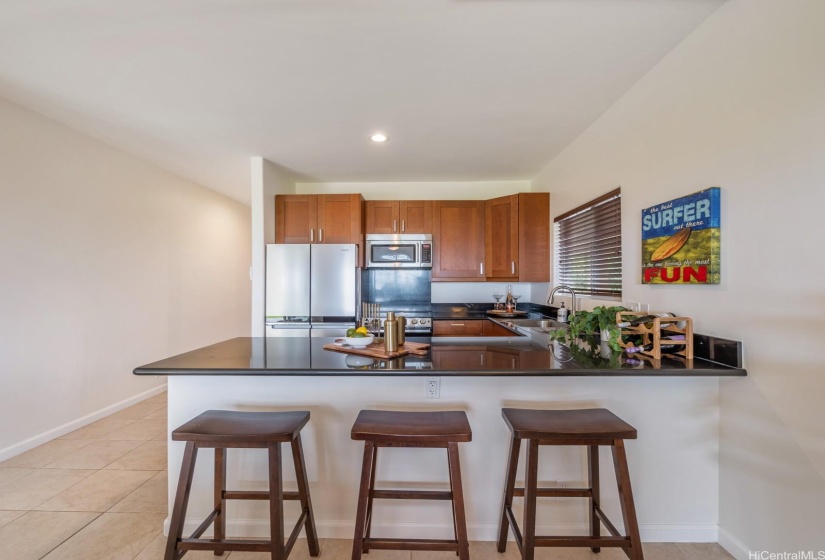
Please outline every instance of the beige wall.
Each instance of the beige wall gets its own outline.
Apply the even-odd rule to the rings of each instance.
[[[135,366],[224,339],[249,333],[250,216],[248,207],[144,162],[0,98],[0,398],[0,460],[67,431],[163,385],[165,378],[136,377],[130,373]]]
[[[551,191],[554,216],[620,185],[623,195],[624,300],[648,302],[652,308],[693,315],[698,331],[744,340],[749,378],[722,382],[720,434],[720,541],[740,558],[747,558],[747,550],[790,551],[823,549],[822,504],[825,500],[825,379],[823,375],[821,333],[825,331],[825,262],[817,246],[825,236],[822,215],[825,204],[825,33],[825,3],[818,0],[729,0],[536,177],[533,189]],[[711,186],[722,187],[722,284],[717,286],[643,286],[640,282],[640,209]]]

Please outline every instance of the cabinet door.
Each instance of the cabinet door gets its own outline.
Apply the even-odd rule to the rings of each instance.
[[[435,320],[433,323],[433,336],[482,336],[482,325],[484,321],[480,320]]]
[[[359,243],[362,230],[362,199],[360,195],[341,194],[343,195],[317,195],[318,205],[318,229],[317,242],[328,244],[340,244]]]
[[[400,233],[419,234],[433,234],[432,201],[401,201],[399,205]]]
[[[486,363],[486,347],[482,346],[475,347],[471,346],[456,347],[446,346],[434,346],[430,348],[434,368],[444,370],[458,370],[477,369],[483,371]]]
[[[518,350],[514,350],[498,348],[493,348],[486,351],[488,369],[505,370],[515,370],[519,369],[520,363],[520,353]]]
[[[492,321],[488,320],[484,320],[482,327],[482,336],[499,336],[516,337],[520,335],[511,331]]]
[[[485,281],[484,248],[484,201],[433,201],[433,264],[432,277],[434,281]]]
[[[489,269],[486,275],[488,280],[510,280],[519,279],[519,195],[512,195],[485,201],[485,260]]]
[[[550,200],[549,193],[519,193],[518,232],[519,237],[518,246],[519,261],[516,268],[519,282],[550,282]]]
[[[315,195],[275,195],[275,202],[276,243],[297,244],[305,244],[319,241],[317,235],[317,203]]]
[[[399,202],[395,201],[366,201],[366,234],[392,234],[401,232],[399,217]]]

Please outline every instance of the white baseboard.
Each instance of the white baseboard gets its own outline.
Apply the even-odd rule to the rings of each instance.
[[[643,542],[716,542],[718,526],[714,525],[703,525],[649,524],[640,526],[640,534]],[[402,523],[387,524],[374,523],[372,534],[389,538],[420,538],[453,539],[453,525],[437,524]],[[251,538],[269,538],[269,525],[266,519],[228,519],[227,524],[227,535]],[[327,521],[315,520],[320,538],[351,539],[354,531],[354,521]],[[537,525],[537,534],[546,535],[566,535],[587,534],[587,525],[580,524]],[[467,524],[468,536],[471,541],[496,541],[498,534],[498,526],[490,524]],[[190,535],[199,525],[201,520],[186,520],[183,534]],[[291,531],[293,521],[287,520],[285,524],[287,534]],[[164,521],[164,533],[168,535],[169,525],[169,517]],[[211,532],[207,531],[204,536],[206,539]],[[512,541],[512,533],[508,536]]]
[[[718,543],[738,560],[748,560],[750,548],[749,548],[743,543],[723,528],[719,527],[719,532]]]
[[[0,450],[0,462],[11,458],[40,445],[78,429],[107,416],[165,391],[167,386],[165,385],[154,388],[106,407],[87,415]]]

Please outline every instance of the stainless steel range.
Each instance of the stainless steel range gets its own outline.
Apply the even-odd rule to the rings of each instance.
[[[380,307],[379,316],[382,325],[388,311],[407,318],[405,332],[408,336],[428,336],[432,334],[431,277],[431,270],[406,270],[368,269],[362,273],[362,302]],[[378,324],[373,324],[371,330],[378,330]]]

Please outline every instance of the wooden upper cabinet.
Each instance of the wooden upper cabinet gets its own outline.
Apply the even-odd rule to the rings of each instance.
[[[317,206],[317,195],[276,195],[275,200],[276,243],[303,244],[317,242],[318,215]]]
[[[399,207],[400,233],[417,234],[433,234],[433,205],[432,201],[399,201]]]
[[[485,281],[485,244],[484,223],[485,207],[483,201],[433,201],[433,259],[432,280],[437,281]]]
[[[432,201],[366,201],[366,233],[375,234],[432,234]]]
[[[488,268],[486,274],[487,280],[517,280],[519,276],[519,195],[512,195],[485,201],[485,258]]]
[[[519,282],[550,282],[550,193],[519,193],[518,229],[518,258],[516,269]]]
[[[359,244],[359,259],[363,264],[363,233],[364,227],[363,198],[360,194],[341,194],[339,195],[275,195],[275,206],[276,243],[300,244],[305,243],[342,244]]]
[[[363,230],[363,221],[362,212],[363,198],[359,195],[340,194],[342,195],[317,195],[318,203],[318,242],[326,244],[337,244],[360,243]]]
[[[521,193],[516,195],[502,197],[486,201],[485,206],[485,258],[488,266],[487,281],[545,282],[550,280],[549,251],[550,236],[549,193]]]

